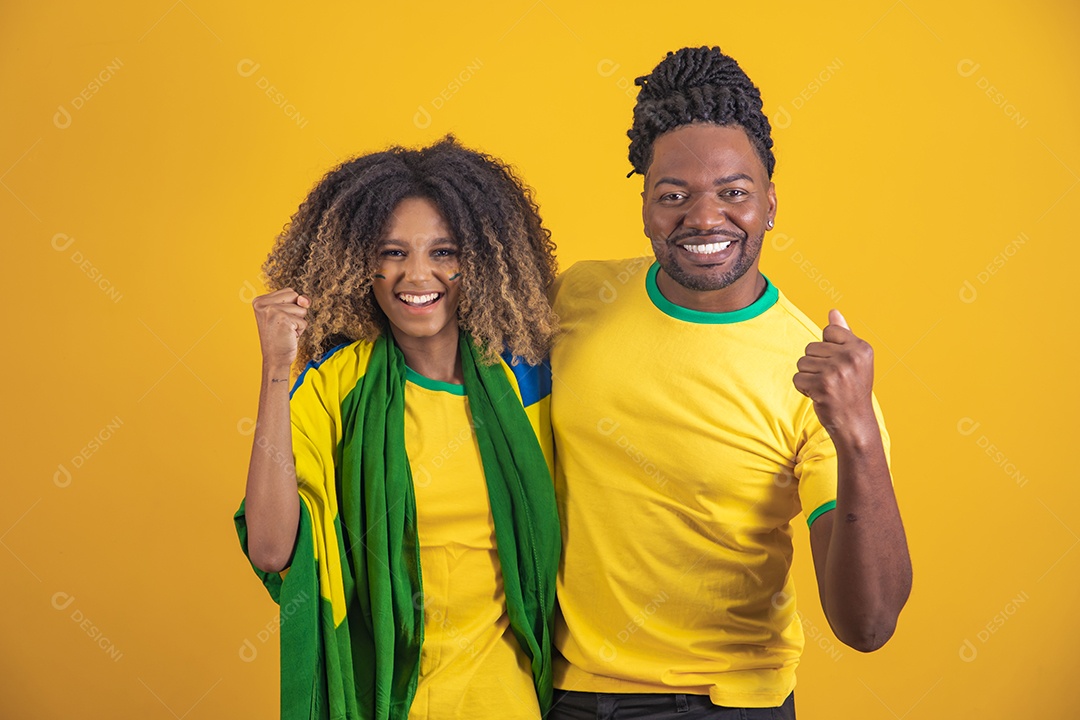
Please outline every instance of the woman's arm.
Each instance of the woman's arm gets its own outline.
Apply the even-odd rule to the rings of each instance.
[[[248,555],[253,565],[266,572],[279,572],[287,566],[295,545],[299,518],[299,499],[293,454],[289,401],[290,369],[296,357],[298,340],[307,325],[305,317],[311,301],[289,288],[257,297],[253,302],[262,348],[262,378],[257,419],[246,487],[245,512],[248,530]]]

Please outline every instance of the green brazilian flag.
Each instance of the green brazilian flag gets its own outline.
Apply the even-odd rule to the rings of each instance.
[[[373,343],[367,370],[342,402],[342,435],[334,473],[339,516],[333,519],[333,535],[318,533],[306,502],[301,501],[298,534],[292,562],[284,576],[254,569],[280,607],[281,720],[406,720],[416,688],[423,635],[422,582],[413,487],[404,438],[405,359],[388,332]],[[552,702],[552,628],[560,534],[552,479],[535,433],[502,367],[482,363],[477,345],[463,332],[459,343],[464,379],[489,494],[510,626],[530,662],[541,710],[545,714]],[[345,619],[335,622],[331,601],[320,593],[320,571],[339,575],[328,579],[342,587],[346,603]],[[241,546],[247,554],[247,528],[243,501],[234,519]],[[331,557],[341,558],[339,563],[324,562]]]

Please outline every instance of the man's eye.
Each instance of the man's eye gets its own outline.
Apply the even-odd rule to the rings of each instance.
[[[743,197],[749,194],[744,190],[739,188],[732,188],[732,189],[725,190],[723,194],[728,197]]]
[[[684,197],[681,193],[666,193],[660,197],[660,201],[665,202],[672,202],[680,200]]]

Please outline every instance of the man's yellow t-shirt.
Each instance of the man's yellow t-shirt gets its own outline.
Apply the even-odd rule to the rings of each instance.
[[[795,589],[789,571],[792,559],[792,521],[801,511],[810,522],[836,505],[836,450],[808,400],[793,387],[792,378],[807,344],[821,339],[821,331],[771,284],[754,304],[732,313],[703,313],[676,306],[663,297],[656,284],[657,264],[641,259],[578,263],[559,279],[553,304],[564,331],[552,352],[552,418],[556,448],[556,488],[563,527],[563,557],[558,586],[556,688],[603,693],[681,693],[709,695],[715,704],[738,707],[779,706],[795,686],[795,671],[803,646],[803,632],[795,611]]]

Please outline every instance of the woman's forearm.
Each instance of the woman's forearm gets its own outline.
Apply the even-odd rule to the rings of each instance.
[[[288,565],[295,543],[299,518],[299,499],[293,458],[289,401],[289,367],[270,367],[263,365],[258,413],[246,487],[245,509],[248,531],[248,555],[253,565],[266,572],[280,571]]]

